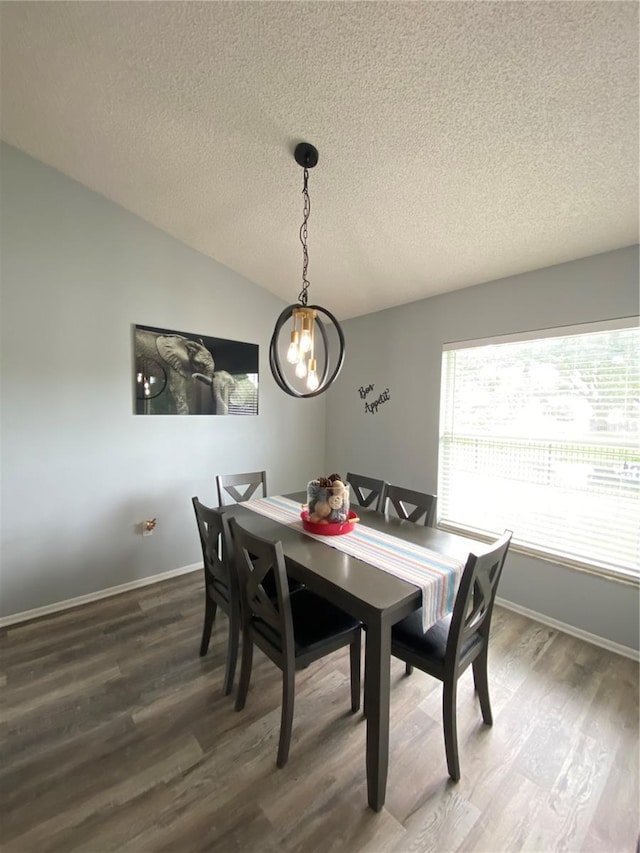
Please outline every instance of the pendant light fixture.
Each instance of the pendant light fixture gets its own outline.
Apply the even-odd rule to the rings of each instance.
[[[310,199],[308,189],[309,169],[315,167],[318,161],[318,150],[312,145],[304,142],[297,145],[294,154],[296,162],[304,169],[303,190],[303,220],[300,230],[303,257],[302,278],[302,289],[298,296],[298,303],[286,307],[277,320],[270,346],[270,365],[274,378],[281,389],[292,396],[302,398],[314,397],[324,392],[333,382],[341,370],[344,360],[344,335],[336,319],[328,310],[317,305],[308,305],[308,290],[310,283],[307,278],[309,258],[307,243],[308,222],[310,213]]]

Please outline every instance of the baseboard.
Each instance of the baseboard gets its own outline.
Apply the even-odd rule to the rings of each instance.
[[[112,587],[69,599],[64,600],[30,610],[17,613],[4,617],[0,617],[0,628],[32,620],[41,617],[52,614],[116,595],[157,583],[198,570],[202,571],[202,564],[196,563]]]
[[[549,617],[543,614],[501,598],[496,597],[496,604],[514,612],[518,613],[557,630],[575,637],[607,650],[636,661],[640,661],[640,651],[617,643]]]
[[[157,583],[202,569],[202,565],[196,563],[98,591],[7,616],[0,618],[0,628],[21,623],[76,607]],[[640,661],[640,651],[617,643],[583,630],[507,600],[497,597],[496,604],[567,634],[636,661]]]

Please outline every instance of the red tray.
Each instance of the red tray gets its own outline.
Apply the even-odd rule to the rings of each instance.
[[[303,528],[309,532],[316,534],[330,536],[341,535],[350,532],[354,529],[355,524],[359,519],[355,512],[349,510],[349,520],[344,522],[322,524],[309,521],[308,518],[309,514],[307,509],[303,509],[301,513]]]

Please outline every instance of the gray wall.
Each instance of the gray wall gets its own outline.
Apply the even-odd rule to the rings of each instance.
[[[2,479],[0,617],[193,564],[200,559],[189,498],[194,494],[215,505],[214,475],[218,472],[267,468],[273,493],[296,489],[321,472],[357,470],[418,488],[436,489],[441,343],[638,313],[638,251],[633,247],[448,294],[344,323],[348,359],[331,392],[315,400],[295,401],[276,389],[268,368],[268,337],[282,304],[267,292],[53,170],[4,145],[0,150],[2,190]],[[132,414],[132,325],[136,322],[260,344],[260,414],[257,418],[191,417],[137,417]],[[504,598],[628,647],[638,649],[638,589],[513,553],[509,559],[500,592]],[[392,398],[374,415],[366,414],[357,388],[375,383],[370,399],[388,387]],[[136,524],[150,516],[159,518],[154,536],[142,538]]]
[[[436,491],[439,424],[440,369],[443,343],[633,315],[639,313],[638,274],[638,250],[636,246],[457,291],[348,321],[344,325],[347,348],[345,367],[328,396],[327,419],[327,464],[332,470],[361,472],[420,490]],[[639,649],[639,589],[515,553],[509,556],[499,593],[502,598],[633,649]],[[374,414],[366,413],[357,389],[373,383],[375,387],[368,400],[389,388],[391,398]]]
[[[16,613],[192,564],[201,559],[190,499],[193,494],[215,505],[214,474],[267,468],[273,492],[298,489],[324,469],[325,399],[295,401],[277,389],[268,368],[268,346],[272,327],[283,305],[267,292],[46,166],[5,145],[0,150],[2,189],[2,547],[0,616]],[[135,417],[132,412],[132,327],[135,322],[260,344],[260,413],[258,417]],[[150,516],[159,519],[154,535],[142,538],[135,525]]]

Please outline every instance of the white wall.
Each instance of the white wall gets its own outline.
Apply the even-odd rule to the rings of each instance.
[[[4,144],[0,150],[2,189],[2,512],[1,617],[193,564],[201,559],[190,497],[194,495],[215,506],[214,474],[267,468],[272,493],[299,489],[324,469],[325,399],[293,400],[276,388],[267,363],[270,333],[283,304],[260,288],[55,171]],[[259,417],[145,417],[133,415],[132,376],[132,326],[137,323],[256,343],[260,346]],[[136,532],[137,523],[157,516],[157,529],[150,538]]]
[[[327,397],[327,464],[331,470],[360,472],[419,490],[437,491],[437,471],[441,353],[443,343],[639,314],[638,250],[635,246],[458,291],[355,319],[343,324],[347,345],[345,367]],[[639,589],[512,552],[508,559],[498,595],[558,621],[633,649],[639,649]],[[391,398],[374,414],[366,413],[357,389],[373,383],[375,387],[368,400],[388,388]]]

